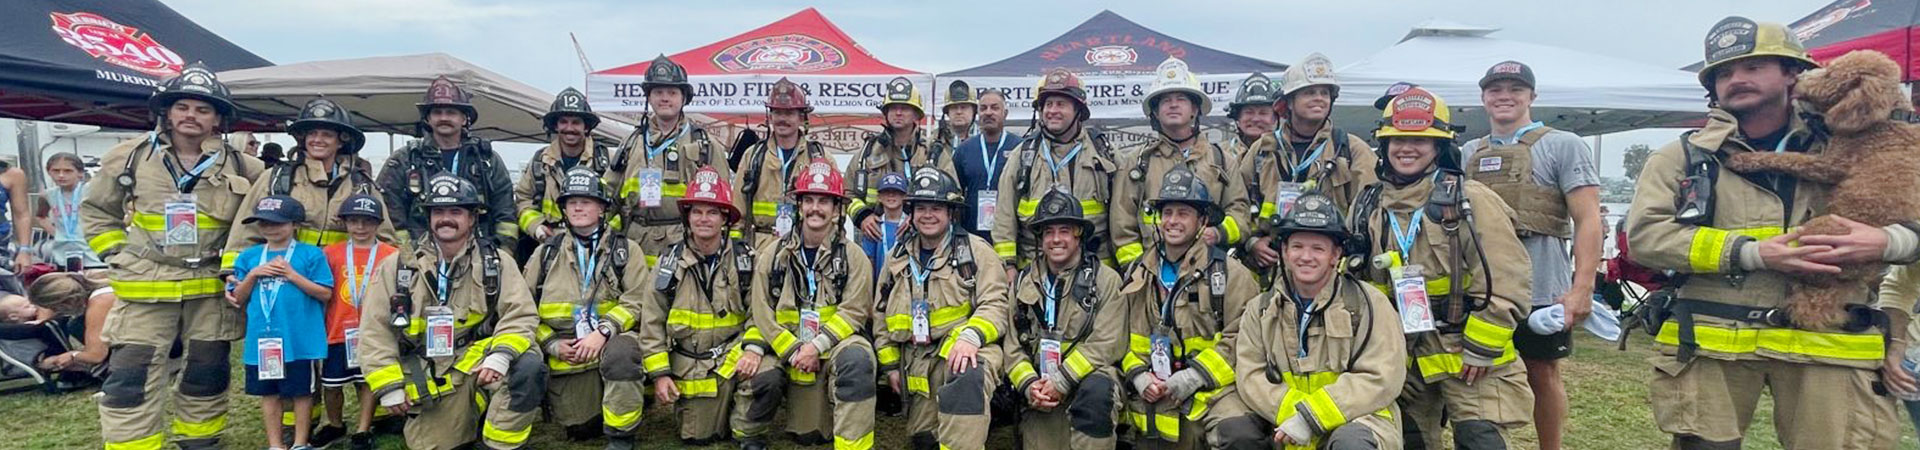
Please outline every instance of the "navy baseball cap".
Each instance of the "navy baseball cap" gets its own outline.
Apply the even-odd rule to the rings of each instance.
[[[1388,87],[1387,89],[1374,103],[1375,108],[1381,110],[1385,110],[1389,102],[1395,97],[1413,88],[1420,86],[1411,82],[1398,82]]]
[[[906,193],[908,181],[905,176],[897,172],[889,172],[882,177],[879,182],[878,191],[882,192],[891,190]]]
[[[305,213],[303,205],[297,200],[289,196],[281,195],[275,195],[261,199],[256,206],[253,216],[244,220],[243,225],[261,221],[273,223],[295,223],[305,220]]]
[[[352,216],[357,216],[371,218],[375,220],[380,220],[384,219],[383,207],[377,199],[367,194],[356,194],[346,198],[337,214],[340,219]]]

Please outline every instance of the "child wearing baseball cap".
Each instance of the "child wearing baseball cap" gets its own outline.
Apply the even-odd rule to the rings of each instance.
[[[293,197],[277,195],[264,198],[256,205],[255,214],[242,223],[254,227],[267,242],[252,246],[241,252],[235,261],[234,274],[240,280],[228,300],[245,310],[247,316],[243,355],[246,394],[261,396],[262,417],[270,450],[284,448],[281,436],[281,417],[287,401],[291,401],[296,419],[292,450],[309,450],[307,431],[311,429],[312,395],[317,388],[319,365],[326,355],[325,300],[332,296],[333,276],[321,248],[294,240],[294,224],[305,220],[305,208]]]
[[[397,252],[397,247],[379,240],[378,234],[385,221],[384,207],[377,197],[366,194],[355,194],[344,200],[336,216],[345,224],[350,239],[326,247],[323,251],[331,266],[333,278],[339,281],[332,293],[327,309],[327,355],[321,371],[322,402],[326,407],[326,424],[315,432],[315,442],[323,446],[346,434],[344,418],[344,398],[346,385],[355,387],[359,407],[355,426],[350,437],[348,450],[373,449],[373,436],[370,429],[378,405],[364,379],[358,359],[360,306],[376,264]]]

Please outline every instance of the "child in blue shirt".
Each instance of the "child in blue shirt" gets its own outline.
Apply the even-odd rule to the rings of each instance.
[[[875,239],[860,233],[856,233],[859,237],[859,244],[874,265],[874,273],[880,273],[886,254],[898,240],[907,220],[904,210],[904,201],[907,190],[907,180],[905,175],[897,172],[889,172],[882,176],[878,185],[878,198],[883,211],[879,214],[879,223],[882,231],[880,239]]]
[[[333,274],[322,248],[293,240],[294,224],[305,220],[304,206],[290,196],[263,197],[256,207],[254,216],[242,223],[254,226],[267,242],[250,247],[240,253],[235,262],[235,276],[240,280],[231,292],[230,301],[246,310],[247,320],[243,352],[246,394],[261,396],[262,416],[270,449],[284,449],[281,434],[284,400],[291,400],[296,420],[292,450],[311,450],[307,440],[312,418],[313,394],[318,388],[318,371],[327,354],[325,303],[332,297]]]

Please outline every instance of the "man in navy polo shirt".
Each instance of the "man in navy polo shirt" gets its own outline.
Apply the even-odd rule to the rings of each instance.
[[[978,96],[978,121],[979,133],[963,141],[954,151],[953,158],[959,182],[967,203],[954,218],[956,225],[982,238],[991,239],[992,219],[998,200],[999,177],[1010,153],[1021,144],[1021,136],[1008,132],[1004,127],[1007,115],[1006,100],[1002,92],[990,89]]]

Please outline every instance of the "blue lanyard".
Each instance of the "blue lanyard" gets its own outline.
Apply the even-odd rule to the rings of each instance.
[[[260,287],[261,293],[265,295],[259,299],[262,306],[263,325],[266,330],[272,330],[273,311],[277,305],[278,300],[277,296],[281,287],[286,281],[282,279],[268,287]],[[273,253],[269,245],[263,244],[255,269],[259,268],[270,260],[269,256]],[[293,245],[289,244],[286,250],[287,256],[291,256]],[[283,277],[273,277],[278,279]]]
[[[1510,138],[1503,142],[1499,139],[1495,137],[1489,136],[1489,140],[1492,144],[1499,145],[1508,145],[1516,143],[1520,140],[1520,137],[1533,130],[1544,126],[1543,122],[1536,121],[1515,131]]]
[[[1044,325],[1048,330],[1052,330],[1056,328],[1058,301],[1058,281],[1054,275],[1050,274],[1043,274],[1043,294],[1044,298],[1043,307],[1044,314],[1043,321]]]
[[[817,276],[815,268],[815,263],[817,260],[817,252],[815,257],[811,258],[807,257],[807,252],[804,248],[800,253],[800,258],[805,270],[803,272],[808,289],[808,295],[807,302],[810,306],[817,297]],[[824,251],[824,249],[812,250],[816,252]]]
[[[355,243],[350,239],[345,245],[346,255],[347,273],[352,277],[349,281],[349,298],[353,306],[358,308],[363,297],[369,281],[379,246],[378,242],[368,248],[366,252],[366,262],[363,267],[357,264],[354,255]]]
[[[1160,309],[1163,323],[1170,326],[1174,323],[1172,316],[1173,299],[1178,292],[1178,271],[1175,267],[1177,263],[1166,260],[1163,256],[1161,264],[1161,282],[1164,292]]]
[[[1396,235],[1396,239],[1403,261],[1411,258],[1411,250],[1417,239],[1424,220],[1425,208],[1418,208],[1411,216],[1410,224],[1403,227],[1398,216],[1389,210],[1386,214],[1390,221],[1391,226]]]
[[[450,159],[450,173],[459,176],[459,170],[462,153],[459,149],[455,149]]]
[[[1077,155],[1081,150],[1084,144],[1076,144],[1068,153],[1065,157],[1057,161],[1053,157],[1050,144],[1048,151],[1042,153],[1057,178],[1060,172],[1077,157]]]
[[[912,148],[912,145],[908,145],[900,148],[899,152],[901,157],[901,163],[904,169],[904,174],[909,177],[913,177],[914,172],[911,160],[912,156],[909,152]]]
[[[203,156],[198,164],[184,175],[176,176],[176,186],[178,190],[187,191],[196,182],[200,179],[202,174],[218,160],[220,153],[216,152],[211,154]]]
[[[986,181],[991,182],[995,181],[999,166],[998,161],[1001,156],[1000,150],[1007,144],[1007,137],[1008,133],[1003,129],[1000,134],[1000,138],[992,151],[988,150],[984,134],[979,135],[979,149],[986,173]]]
[[[650,134],[650,127],[643,132],[643,138],[640,144],[647,149],[647,157],[648,161],[652,160],[668,147],[674,144],[678,138],[685,135],[690,127],[690,123],[683,122],[681,132],[676,134],[672,137],[667,139],[657,146],[652,146],[647,143],[651,141]]]
[[[583,300],[590,305],[594,303],[593,299],[587,298],[596,271],[597,259],[598,238],[591,247],[583,244],[579,235],[573,241],[576,252],[576,260],[577,266],[580,270],[579,276],[580,294]]]
[[[1292,180],[1298,180],[1302,179],[1308,169],[1319,159],[1327,144],[1327,141],[1323,141],[1311,150],[1307,156],[1294,165],[1292,172]]]
[[[924,295],[926,281],[930,275],[931,271],[920,266],[918,259],[918,255],[908,255],[908,259],[910,270],[917,286],[922,290],[921,294]],[[949,245],[953,237],[953,233],[949,229],[946,240],[941,245]]]
[[[447,261],[443,259],[437,263],[436,279],[438,290],[435,295],[438,301],[438,306],[446,306],[449,302],[449,294],[450,266]]]
[[[775,146],[776,155],[781,161],[781,179],[784,184],[791,176],[791,167],[794,160],[793,156],[797,153],[797,149],[787,149],[779,148]]]
[[[83,182],[75,186],[72,193],[63,198],[60,196],[57,187],[52,197],[58,203],[60,224],[65,234],[64,238],[80,238],[78,208],[81,201],[81,196],[87,186]]]

